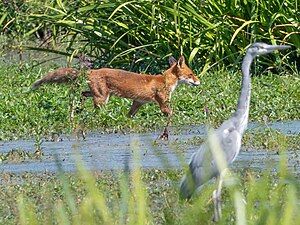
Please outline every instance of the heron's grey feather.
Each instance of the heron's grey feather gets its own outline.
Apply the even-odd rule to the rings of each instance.
[[[229,119],[222,123],[220,127],[215,130],[216,140],[224,153],[227,164],[229,164],[233,162],[239,153],[241,146],[242,136],[247,128],[249,113],[251,88],[250,67],[253,60],[256,56],[270,53],[277,49],[286,49],[291,46],[285,45],[268,45],[264,43],[253,43],[248,49],[242,63],[242,84],[236,111]],[[199,150],[193,154],[189,165],[189,169],[181,181],[180,194],[182,198],[190,198],[196,189],[212,178],[218,176],[220,172],[217,166],[208,142],[207,141],[201,145]]]

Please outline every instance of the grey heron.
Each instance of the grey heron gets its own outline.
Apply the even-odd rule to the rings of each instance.
[[[253,59],[257,56],[267,54],[277,50],[282,50],[291,47],[287,45],[270,45],[258,42],[251,45],[247,50],[242,63],[242,84],[237,107],[235,113],[227,120],[222,123],[214,132],[214,136],[221,150],[224,154],[224,158],[227,164],[233,163],[239,153],[243,134],[247,127],[249,113],[251,86],[250,69]],[[180,197],[184,199],[189,199],[198,188],[211,179],[220,175],[220,179],[218,187],[213,193],[214,207],[214,214],[216,222],[221,216],[221,209],[220,205],[222,181],[222,175],[219,174],[223,171],[219,171],[216,159],[212,153],[211,145],[206,141],[201,145],[199,150],[192,155],[187,173],[184,176],[180,185]]]

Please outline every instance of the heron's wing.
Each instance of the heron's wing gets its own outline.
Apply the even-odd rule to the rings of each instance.
[[[194,180],[197,181],[198,185],[201,185],[208,180],[215,176],[217,171],[215,165],[215,163],[213,159],[212,153],[209,148],[209,146],[207,142],[206,142],[201,145],[200,149],[196,152],[194,154],[190,162],[189,166]]]
[[[228,165],[229,164],[234,161],[240,150],[241,146],[241,142],[242,136],[239,132],[239,131],[236,127],[234,122],[231,120],[227,120],[216,130],[217,136],[219,140],[220,144],[220,146],[225,154],[225,158]]]
[[[190,198],[196,189],[212,178],[218,175],[219,173],[217,165],[212,153],[210,146],[207,141],[201,145],[199,150],[194,153],[189,164],[189,169],[188,171],[182,180],[180,189],[181,197],[186,198]],[[215,131],[217,140],[224,154],[226,162],[229,164],[234,160],[238,153],[240,149],[241,143],[241,136],[231,120],[226,121]]]
[[[208,148],[208,146],[206,142],[201,145],[199,150],[193,154],[189,164],[189,169],[186,174],[183,178],[181,182],[180,189],[180,194],[182,198],[190,198],[196,189],[199,187],[214,176],[215,176],[217,171],[214,169],[214,165],[211,152]]]
[[[213,177],[218,175],[219,173],[217,165],[210,148],[212,146],[207,141],[202,144],[199,150],[195,153],[193,155],[189,165],[192,176],[195,181],[197,181],[197,184],[200,185]],[[231,118],[223,123],[219,128],[215,130],[215,134],[216,140],[211,140],[218,142],[225,157],[227,164],[229,164],[235,159],[239,152],[241,145],[241,139],[242,137],[235,125],[236,123],[235,118]]]

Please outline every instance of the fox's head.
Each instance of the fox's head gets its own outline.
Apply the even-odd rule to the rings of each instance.
[[[185,60],[183,56],[180,56],[179,60],[178,58],[178,61],[172,56],[170,57],[169,58],[169,63],[173,73],[174,74],[178,77],[178,83],[181,84],[187,84],[191,85],[198,86],[200,83],[199,79],[195,76],[192,70],[185,64]]]

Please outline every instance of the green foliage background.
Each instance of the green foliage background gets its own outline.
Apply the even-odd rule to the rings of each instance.
[[[148,66],[156,57],[161,64],[161,59],[173,53],[177,58],[181,53],[185,55],[190,63],[194,63],[204,72],[214,64],[227,65],[236,65],[242,57],[236,53],[242,52],[251,42],[262,41],[269,43],[287,43],[300,48],[299,27],[300,10],[298,1],[276,0],[278,1],[248,0],[227,1],[177,0],[161,1],[157,0],[135,1],[113,0],[108,1],[89,1],[81,0],[64,1],[60,0],[26,1],[8,1],[0,6],[3,15],[0,21],[0,28],[2,33],[7,35],[10,39],[17,40],[20,48],[48,51],[55,51],[61,54],[68,55],[70,59],[85,54],[89,55],[95,62],[94,67],[112,66],[129,68],[134,71],[149,70]],[[288,55],[292,63],[299,55],[299,48]],[[39,46],[26,43],[27,39],[36,40],[38,36],[42,42]],[[64,49],[59,49],[57,45],[63,45]]]

